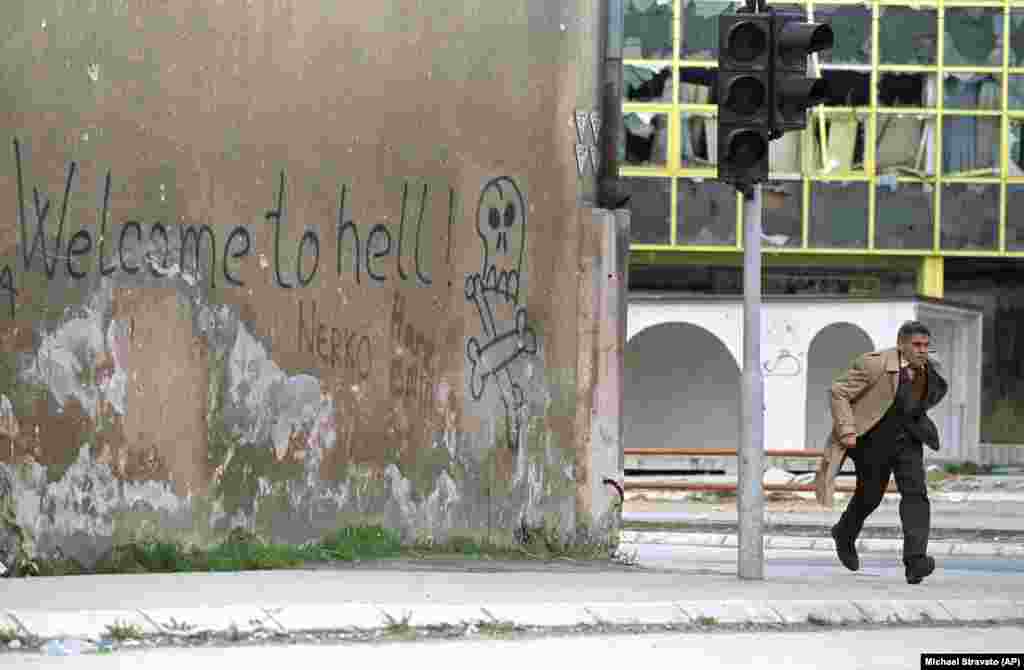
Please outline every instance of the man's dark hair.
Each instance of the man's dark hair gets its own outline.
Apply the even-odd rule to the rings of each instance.
[[[898,339],[903,340],[911,337],[915,335],[922,335],[931,338],[931,333],[928,327],[918,321],[909,321],[902,324],[898,332]]]

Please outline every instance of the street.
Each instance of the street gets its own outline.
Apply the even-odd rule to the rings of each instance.
[[[770,550],[765,553],[765,579],[769,581],[807,578],[816,581],[829,578],[907,586],[903,580],[903,566],[898,556],[872,555],[861,556],[861,570],[853,574],[841,566],[833,552],[811,551]],[[737,550],[733,548],[678,546],[658,544],[623,545],[626,551],[636,551],[636,561],[645,568],[702,572],[706,574],[735,575]],[[944,585],[962,584],[968,582],[984,583],[997,589],[1002,586],[1016,590],[1024,588],[1024,560],[1010,558],[962,556],[964,557],[938,557],[936,572],[925,581],[925,585],[940,583]]]
[[[709,669],[718,668],[784,668],[788,670],[807,668],[838,670],[868,668],[919,669],[920,653],[1024,653],[1024,627],[1010,627],[939,628],[707,634],[667,634],[588,636],[565,638],[374,643],[341,645],[262,646],[238,648],[184,648],[117,652],[109,655],[84,655],[72,659],[31,654],[6,655],[4,666],[10,670],[65,667],[69,662],[82,670],[144,667],[148,669],[175,668],[271,667],[278,665],[321,667],[342,663],[347,667],[364,664],[380,667],[453,668],[457,667],[522,668],[525,662],[542,669],[568,663],[598,667],[641,667],[646,663],[672,663],[672,667]]]

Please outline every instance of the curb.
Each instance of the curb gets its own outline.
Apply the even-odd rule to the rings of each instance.
[[[0,611],[0,626],[13,627],[21,637],[38,640],[75,639],[98,642],[104,638],[109,625],[133,623],[144,637],[163,636],[184,637],[221,634],[266,636],[316,632],[384,630],[389,622],[405,622],[412,627],[463,626],[486,624],[513,625],[532,629],[608,625],[685,625],[709,627],[720,625],[771,625],[780,626],[866,624],[975,624],[979,623],[1006,624],[1024,622],[1024,601],[1000,600],[910,600],[884,601],[836,600],[769,601],[728,600],[724,601],[687,601],[507,604],[469,605],[340,603],[335,605],[263,607],[242,605],[217,608],[201,608],[62,612],[38,610]]]
[[[955,503],[1024,503],[1024,493],[955,492],[943,492],[929,491],[929,498],[932,502]],[[681,490],[677,491],[653,488],[647,489],[640,483],[632,482],[625,496],[627,501],[642,497],[649,500],[666,499],[672,500],[687,498],[693,492]],[[888,503],[899,502],[901,495],[897,492],[886,492],[883,497],[883,502]],[[836,491],[835,496],[836,501],[847,499],[853,495],[851,491]],[[807,500],[813,500],[813,493],[804,491],[793,491],[793,493],[807,493]],[[778,494],[786,491],[773,491]]]
[[[969,503],[972,502],[989,502],[1020,503],[1024,502],[1024,493],[969,492],[929,492],[929,498],[934,501],[945,502]],[[894,494],[897,499],[899,494]]]
[[[738,547],[738,536],[731,534],[637,531],[621,531],[620,536],[621,544],[662,544],[666,545],[733,548]],[[928,543],[928,554],[936,556],[956,556],[995,557],[1024,559],[1024,544],[963,542],[933,541]],[[764,550],[776,550],[835,551],[835,541],[830,537],[821,538],[782,536],[765,536],[764,541]],[[902,552],[903,541],[899,539],[861,539],[856,544],[859,554],[898,554]]]

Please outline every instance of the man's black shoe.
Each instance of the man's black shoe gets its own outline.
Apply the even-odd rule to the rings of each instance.
[[[906,577],[908,584],[918,584],[922,582],[923,578],[933,574],[935,567],[935,559],[929,555],[924,558],[906,565]]]
[[[831,530],[831,534],[835,542],[836,550],[840,562],[850,571],[859,571],[859,560],[854,541],[852,539],[842,536],[839,532],[837,526],[833,526]]]

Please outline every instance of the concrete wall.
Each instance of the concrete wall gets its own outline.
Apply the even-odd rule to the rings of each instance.
[[[584,281],[608,275],[607,218],[582,206],[593,197],[593,173],[577,163],[577,144],[592,144],[596,124],[577,123],[597,108],[598,2],[583,0],[312,2],[297,0],[152,1],[137,0],[10,0],[0,30],[0,127],[5,129],[0,172],[0,402],[0,471],[14,491],[18,522],[34,533],[41,552],[57,546],[86,562],[148,524],[187,539],[207,540],[237,524],[284,540],[303,541],[342,524],[380,521],[411,536],[442,538],[454,530],[505,540],[522,521],[607,530],[613,499],[591,483],[608,472],[589,472],[594,391],[614,393],[615,375],[577,373],[603,336],[588,302],[605,296],[607,280],[582,293]]]
[[[980,353],[981,314],[975,310],[915,300],[872,301],[767,298],[763,310],[762,361],[765,389],[765,445],[767,449],[821,449],[832,425],[827,395],[832,381],[859,353],[894,346],[901,322],[917,318],[932,327],[937,355],[951,384],[951,392],[930,414],[941,432],[942,451],[926,453],[931,460],[985,462],[979,449]],[[742,301],[734,299],[705,299],[638,293],[630,296],[624,399],[625,447],[736,448],[739,442],[743,316]]]

